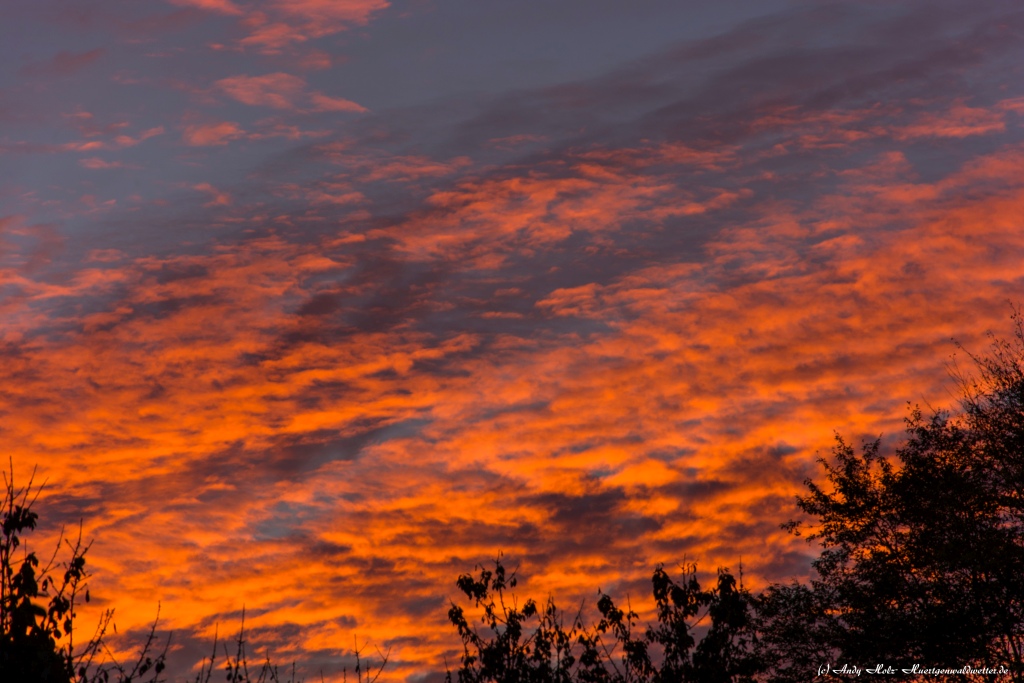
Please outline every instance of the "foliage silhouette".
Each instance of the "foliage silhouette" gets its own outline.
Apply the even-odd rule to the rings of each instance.
[[[34,473],[22,489],[15,485],[13,461],[4,476],[4,496],[2,504],[2,536],[0,540],[0,683],[163,683],[170,637],[160,650],[157,635],[158,615],[133,660],[120,663],[108,646],[106,638],[113,621],[113,610],[104,611],[92,636],[84,642],[76,641],[76,605],[90,601],[86,555],[90,545],[83,543],[81,529],[75,539],[66,538],[62,528],[53,555],[44,565],[26,543],[26,536],[37,528],[38,514],[32,510],[43,487],[36,487]],[[294,663],[286,680],[272,662],[268,651],[262,664],[250,671],[243,611],[242,623],[235,641],[234,653],[223,643],[224,660],[221,668],[229,683],[299,683]],[[354,683],[375,683],[387,664],[389,652],[378,652],[381,661],[375,666],[363,658],[360,648],[355,647]],[[201,662],[193,683],[211,683],[217,666],[218,641],[215,635],[212,654]],[[62,549],[67,557],[58,562]]]
[[[456,584],[481,612],[479,618],[484,634],[467,618],[465,609],[453,602],[448,614],[463,643],[463,656],[457,675],[458,683],[661,683],[751,681],[758,668],[752,649],[752,597],[727,570],[720,570],[716,587],[702,590],[693,565],[683,569],[682,579],[676,583],[660,565],[653,574],[652,585],[658,623],[643,630],[638,627],[638,615],[629,606],[621,610],[610,596],[600,592],[596,607],[601,617],[591,626],[584,625],[582,605],[570,619],[550,597],[542,606],[530,598],[521,605],[509,591],[517,585],[515,572],[508,573],[499,556],[493,570],[478,566],[476,575],[462,574]],[[702,622],[710,622],[699,643],[693,633]]]
[[[156,653],[156,621],[135,662],[123,665],[114,660],[103,639],[112,622],[113,610],[104,610],[93,635],[83,643],[75,641],[76,606],[90,601],[86,555],[90,547],[82,541],[81,526],[75,540],[66,537],[62,528],[50,559],[41,565],[39,557],[26,543],[25,536],[36,529],[39,517],[32,509],[43,487],[34,487],[34,471],[25,487],[16,487],[12,461],[4,475],[4,492],[0,546],[0,671],[6,680],[30,683],[107,683],[112,679],[120,683],[143,683],[149,675],[148,683],[156,683],[165,667],[167,647]],[[57,562],[63,548],[67,557]]]
[[[811,675],[810,670],[838,660],[832,645],[838,637],[834,631],[839,626],[832,617],[832,602],[824,591],[794,582],[789,585],[774,584],[768,587],[757,597],[754,612],[754,629],[758,639],[754,644],[754,660],[760,669],[757,679],[774,683],[805,683]]]
[[[779,663],[814,653],[832,658],[826,661],[914,663],[944,668],[1005,666],[1014,681],[1024,680],[1024,423],[1024,329],[1020,315],[1014,312],[1015,332],[1012,340],[995,340],[988,356],[968,354],[977,369],[972,377],[955,369],[962,391],[959,413],[936,411],[927,419],[915,408],[907,419],[907,437],[890,458],[882,455],[879,440],[864,444],[858,453],[838,436],[831,461],[822,460],[828,486],[806,481],[809,493],[798,500],[799,508],[814,519],[807,538],[823,547],[813,566],[817,574],[808,587],[775,588],[762,597],[761,617],[769,644],[764,651]],[[784,526],[799,535],[804,525],[792,521]]]

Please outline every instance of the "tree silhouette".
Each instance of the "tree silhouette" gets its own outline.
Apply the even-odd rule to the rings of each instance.
[[[754,645],[755,659],[760,670],[758,679],[778,683],[805,683],[820,667],[837,661],[834,645],[839,639],[839,625],[833,616],[832,606],[836,602],[830,598],[827,588],[820,585],[814,588],[794,582],[789,585],[774,584],[768,587],[757,597],[754,614],[757,639]]]
[[[462,663],[457,675],[460,683],[566,683],[577,680],[582,671],[593,668],[599,661],[594,644],[589,643],[579,613],[567,623],[564,615],[551,599],[539,606],[533,599],[526,600],[520,608],[517,598],[507,593],[518,585],[515,571],[508,574],[499,557],[493,571],[478,566],[478,578],[468,574],[461,575],[456,582],[458,587],[482,612],[479,620],[486,630],[483,636],[466,616],[464,609],[453,602],[448,613],[449,620],[456,628],[463,643]],[[601,680],[595,677],[581,680]]]
[[[813,640],[813,651],[832,654],[832,661],[906,663],[945,668],[1006,666],[1015,681],[1023,680],[1024,612],[1024,329],[1017,314],[1013,340],[995,340],[989,356],[969,355],[977,368],[973,376],[956,372],[962,388],[961,409],[956,415],[938,410],[927,418],[916,408],[907,419],[907,440],[889,457],[882,455],[879,441],[864,444],[858,453],[838,436],[832,460],[822,460],[828,485],[807,481],[809,493],[798,500],[798,507],[813,518],[808,538],[821,544],[822,554],[812,563],[817,575],[808,587],[777,588],[764,596],[762,627],[770,632],[777,661],[794,660],[796,642],[781,635],[801,633]],[[799,522],[784,525],[797,534],[804,528]]]
[[[611,597],[600,592],[596,607],[601,617],[591,627],[583,624],[583,606],[569,619],[549,597],[542,607],[531,598],[520,604],[509,591],[517,586],[515,572],[508,573],[499,556],[492,570],[477,566],[478,575],[461,574],[456,585],[482,612],[478,620],[484,628],[484,635],[468,620],[464,609],[453,602],[448,616],[463,641],[463,657],[456,676],[459,683],[666,683],[723,683],[751,681],[758,668],[753,651],[752,597],[727,570],[719,570],[716,588],[702,590],[693,565],[684,568],[681,580],[676,583],[660,565],[652,576],[652,589],[658,623],[641,630],[636,611],[619,608]],[[707,628],[698,642],[696,629],[702,624]]]

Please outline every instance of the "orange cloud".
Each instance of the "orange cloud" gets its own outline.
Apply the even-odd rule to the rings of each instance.
[[[233,140],[244,136],[245,132],[235,122],[219,122],[217,123],[187,125],[183,133],[183,141],[190,146],[215,146],[224,145]]]
[[[216,618],[246,606],[253,643],[274,645],[278,659],[320,656],[353,632],[394,651],[388,681],[437,672],[456,643],[443,618],[454,576],[502,550],[522,563],[525,593],[558,595],[564,606],[597,588],[638,595],[653,564],[696,557],[707,568],[744,561],[753,584],[807,572],[806,548],[777,527],[795,512],[792,500],[837,429],[853,438],[899,435],[905,399],[943,405],[950,399],[943,368],[954,335],[976,350],[986,329],[999,329],[1024,273],[1024,241],[1018,224],[1024,202],[1024,149],[1010,145],[948,161],[923,177],[893,139],[925,120],[934,134],[956,141],[954,131],[893,107],[819,113],[777,106],[756,113],[727,144],[665,139],[549,150],[531,162],[484,168],[465,157],[391,153],[348,141],[311,145],[310,155],[330,168],[261,193],[225,192],[217,181],[190,184],[202,205],[244,223],[237,233],[217,232],[217,240],[148,254],[96,244],[58,279],[44,269],[64,248],[55,229],[0,220],[0,285],[3,289],[0,370],[5,439],[19,469],[35,461],[57,488],[39,506],[86,523],[97,596],[115,596],[122,630],[147,624],[160,600],[170,626],[193,636],[212,634]],[[222,80],[217,88],[244,103],[290,111],[316,105],[304,83],[273,75]],[[233,122],[188,125],[182,139],[189,145],[219,145],[248,134]],[[304,135],[277,120],[254,124],[267,135]],[[956,116],[982,129],[996,119],[971,113]],[[411,205],[379,207],[381,189]]]
[[[247,35],[238,42],[244,48],[254,48],[269,54],[278,53],[292,45],[344,31],[351,27],[364,25],[370,21],[371,17],[389,6],[388,0],[269,0],[241,5],[230,0],[171,0],[174,4],[201,9],[228,16],[237,16]]]
[[[125,135],[118,136],[113,140],[117,147],[132,147],[146,140],[163,134],[166,129],[162,126],[157,126],[141,132],[137,137],[133,137]]]
[[[318,70],[327,69],[336,64],[343,63],[346,59],[323,51],[317,50],[312,50],[301,58],[298,63],[301,68],[311,70]]]
[[[229,194],[218,189],[208,183],[202,183],[192,186],[195,190],[209,194],[212,200],[204,204],[205,207],[220,206],[230,206],[233,200]]]
[[[321,112],[367,112],[365,108],[354,102],[342,98],[330,97],[319,92],[305,93],[306,82],[302,78],[281,72],[257,76],[237,76],[218,80],[215,85],[235,100],[251,106],[266,106],[279,109],[298,110],[300,100],[308,100],[312,111]]]
[[[236,100],[245,104],[256,106],[266,106],[282,109],[294,109],[294,102],[301,94],[305,86],[305,81],[298,77],[281,72],[257,76],[238,76],[222,79],[216,82],[217,87]]]
[[[330,97],[318,92],[312,92],[309,99],[314,110],[324,112],[332,111],[341,112],[366,112],[367,109],[356,103],[346,99]]]
[[[929,112],[924,114],[915,122],[898,130],[896,134],[897,139],[903,140],[923,137],[960,138],[977,135],[985,135],[1005,131],[1005,122],[1001,113],[987,109],[967,106],[958,102],[947,111],[939,113]]]
[[[345,0],[341,1],[323,0],[273,0],[271,6],[277,11],[308,21],[320,23],[329,26],[341,24],[350,25],[358,25],[365,24],[371,15],[389,6],[387,0]]]
[[[121,149],[133,147],[151,138],[164,134],[166,129],[162,126],[158,126],[143,131],[138,135],[134,137],[127,135],[118,135],[108,142],[97,140],[67,143],[58,146],[55,148],[64,151],[72,151],[83,152],[116,149]],[[123,128],[127,124],[122,124],[113,128]]]
[[[89,158],[79,160],[79,165],[92,170],[102,170],[126,167],[122,162],[111,161],[107,161],[97,157],[91,157]]]
[[[237,5],[229,0],[168,0],[174,4],[187,7],[194,7],[208,11],[229,15],[239,15],[243,14],[243,10]]]

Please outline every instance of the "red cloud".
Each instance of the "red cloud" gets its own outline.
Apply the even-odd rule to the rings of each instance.
[[[113,161],[106,161],[97,157],[92,157],[79,160],[79,164],[84,167],[89,169],[96,170],[122,168],[126,166],[121,162]]]
[[[295,100],[303,93],[305,82],[302,78],[288,74],[279,72],[258,76],[237,76],[218,80],[215,85],[231,97],[242,103],[255,106],[266,106],[282,109],[293,109]]]
[[[990,134],[1005,131],[1004,116],[999,112],[981,108],[975,108],[960,104],[956,104],[947,111],[935,113],[931,112],[924,114],[915,122],[896,131],[895,135],[897,139],[903,140],[928,137],[949,138],[961,138],[970,136]]]
[[[254,46],[267,53],[276,53],[293,43],[302,43],[310,39],[308,33],[289,23],[278,21],[269,22],[263,13],[255,13],[245,22],[251,31],[247,37],[241,40],[240,44],[247,47]]]
[[[168,0],[173,3],[180,6],[193,7],[213,12],[229,15],[240,15],[244,13],[241,8],[229,0]]]
[[[346,99],[330,97],[318,92],[312,92],[309,98],[313,108],[315,111],[324,112],[336,111],[337,112],[367,112],[366,108],[356,103]]]
[[[272,0],[269,6],[282,13],[302,20],[319,24],[326,30],[335,27],[366,24],[371,15],[389,6],[388,0]]]
[[[306,81],[300,77],[285,73],[279,72],[258,76],[236,76],[218,80],[215,85],[232,98],[247,105],[268,107],[290,110],[299,110],[300,103],[309,101],[310,111],[321,112],[367,112],[366,108],[347,99],[331,97],[319,92],[305,93]]]
[[[234,122],[220,122],[207,124],[193,124],[186,127],[183,136],[184,142],[190,146],[215,146],[224,145],[233,140],[243,136],[245,132]]]
[[[228,193],[220,190],[208,183],[202,183],[192,186],[195,190],[209,194],[212,200],[204,204],[205,207],[222,206],[230,206],[232,203],[232,198]]]
[[[109,142],[94,140],[61,144],[56,149],[63,151],[74,151],[83,152],[110,149],[120,149],[133,147],[149,139],[163,134],[166,130],[162,125],[142,131],[137,136],[119,135]],[[120,124],[117,128],[124,127]]]
[[[291,45],[343,31],[352,26],[365,25],[371,16],[389,6],[388,0],[265,0],[242,7],[231,0],[170,0],[176,4],[195,7],[230,16],[238,16],[248,35],[239,41],[243,47],[254,47],[266,53],[277,53]]]
[[[158,126],[142,131],[139,135],[135,137],[124,135],[117,136],[114,140],[116,147],[132,147],[146,140],[163,134],[166,129],[162,126]]]

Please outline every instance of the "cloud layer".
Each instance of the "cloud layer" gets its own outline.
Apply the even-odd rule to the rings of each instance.
[[[838,431],[850,438],[898,439],[907,402],[948,406],[956,391],[945,370],[955,338],[975,352],[986,349],[985,331],[1004,332],[1024,278],[1024,138],[1019,46],[1024,17],[1011,4],[989,3],[966,13],[955,3],[790,8],[728,24],[710,37],[684,40],[587,78],[382,107],[347,87],[354,80],[337,42],[354,30],[387,36],[396,11],[385,3],[179,1],[165,14],[100,23],[100,14],[79,17],[82,26],[127,35],[107,51],[60,44],[0,82],[0,114],[14,123],[0,147],[22,166],[0,190],[13,212],[0,219],[0,428],[20,479],[36,464],[49,485],[39,508],[51,524],[84,519],[98,609],[114,604],[122,631],[144,627],[159,603],[185,659],[245,611],[253,641],[338,681],[353,636],[393,650],[387,680],[421,680],[458,656],[444,615],[455,577],[501,552],[521,566],[523,593],[557,595],[564,604],[605,591],[641,597],[654,564],[696,560],[706,569],[743,563],[753,585],[806,574],[810,549],[778,528],[796,512],[793,500]],[[84,90],[50,91],[59,78],[107,69],[87,84],[114,94],[105,101]],[[115,56],[144,49],[144,66],[122,68]],[[178,49],[185,38],[202,47],[203,62]]]

